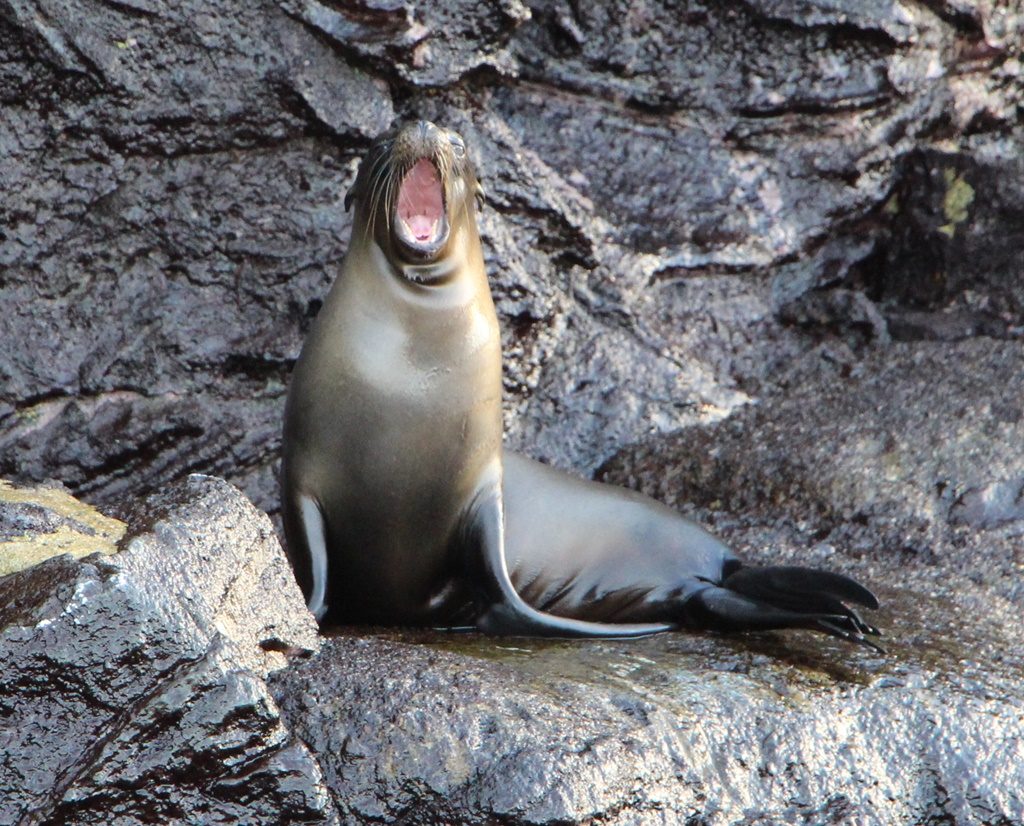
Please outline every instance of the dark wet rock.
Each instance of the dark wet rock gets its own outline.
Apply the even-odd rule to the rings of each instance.
[[[604,468],[605,479],[638,487],[677,507],[688,503],[771,519],[784,516],[804,522],[824,540],[848,542],[867,551],[914,549],[958,557],[980,529],[1002,529],[984,537],[1010,550],[1024,529],[1019,500],[1024,458],[1016,448],[1024,437],[1024,397],[1020,378],[1021,350],[1018,342],[978,339],[966,342],[897,344],[872,349],[861,359],[848,349],[823,347],[797,364],[780,381],[779,390],[717,426],[688,430],[625,450]]]
[[[800,634],[738,638],[671,634],[627,643],[504,641],[448,636],[337,637],[327,641],[318,656],[271,678],[285,718],[316,755],[346,823],[582,823],[591,824],[902,822],[1024,823],[1024,765],[1019,754],[1024,702],[1018,690],[1021,631],[986,622],[958,624],[956,638],[942,637],[949,624],[943,606],[918,594],[885,594],[899,603],[882,620],[896,636],[888,657],[878,657]]]
[[[884,605],[872,618],[885,630],[885,656],[806,632],[751,635],[671,634],[625,642],[567,642],[486,638],[465,634],[358,632],[318,640],[268,520],[222,481],[193,475],[187,482],[120,511],[129,528],[118,553],[77,561],[62,555],[0,579],[0,822],[60,824],[175,822],[198,823],[548,823],[827,822],[838,818],[904,822],[1024,823],[1023,698],[1019,688],[1024,648],[1018,600],[940,557],[929,565],[907,565],[901,557],[859,558],[814,544],[808,526],[759,521],[756,514],[719,521],[718,529],[745,555],[826,564],[871,583]],[[973,531],[965,553],[987,552],[986,533]]]
[[[277,510],[275,467],[287,375],[345,248],[348,228],[342,200],[366,141],[396,118],[431,116],[465,131],[488,188],[483,239],[505,333],[509,444],[587,473],[626,443],[726,417],[770,385],[777,367],[808,349],[807,325],[787,322],[782,311],[809,293],[864,292],[898,339],[1020,336],[1020,13],[1002,5],[760,2],[685,5],[534,2],[415,4],[394,0],[155,4],[143,0],[74,7],[52,0],[17,0],[0,11],[0,144],[6,192],[0,208],[0,339],[17,343],[0,355],[0,474],[25,481],[57,478],[93,503],[110,505],[198,470],[227,476],[270,512]],[[823,327],[862,329],[864,302],[832,301]]]
[[[993,338],[1020,337],[1022,330],[1015,322],[1007,323],[1007,319],[997,319],[987,312],[975,309],[962,309],[952,306],[937,312],[891,309],[885,314],[886,329],[894,339],[902,341],[960,341],[985,336]]]
[[[950,508],[949,521],[953,524],[961,524],[980,529],[992,528],[1003,524],[1024,522],[1024,477],[1018,477],[967,488],[961,493]]]
[[[874,342],[884,344],[890,341],[889,325],[875,304],[861,291],[837,289],[810,292],[779,308],[779,319],[785,324],[817,332],[826,331],[834,337],[846,339],[852,347]]]
[[[314,760],[283,724],[263,678],[287,663],[286,653],[310,652],[318,647],[314,623],[304,607],[268,519],[223,481],[196,476],[161,495],[145,511],[149,521],[135,520],[118,554],[76,561],[66,554],[0,578],[0,823],[76,824],[177,822],[200,823],[330,823],[331,805]]]
[[[931,150],[916,151],[901,161],[895,188],[883,211],[889,219],[886,231],[879,238],[875,252],[859,265],[858,279],[887,315],[894,336],[904,340],[936,339],[957,340],[981,335],[1015,339],[1024,336],[1024,281],[1021,251],[1024,247],[1024,165],[1019,153],[1005,152],[1007,144],[1021,145],[1018,137],[994,142],[983,151],[954,153]]]
[[[281,0],[281,6],[291,15],[327,37],[334,45],[358,64],[369,65],[386,77],[394,77],[416,86],[434,87],[449,85],[462,79],[467,73],[485,68],[510,73],[514,68],[507,51],[508,40],[519,24],[530,17],[529,8],[520,0],[503,0],[489,4],[456,3],[411,5],[397,0],[372,0],[343,5],[307,0]]]
[[[52,560],[0,580],[0,756],[0,794],[2,816],[40,806],[40,823],[172,821],[320,822],[339,804],[346,818],[525,822],[1018,822],[1022,820],[1019,738],[1021,466],[1019,347],[1024,328],[1020,99],[1024,98],[1021,10],[999,3],[763,0],[676,4],[547,0],[413,4],[404,0],[200,2],[12,0],[0,4],[0,341],[0,475],[25,482],[58,479],[90,502],[119,510],[138,539],[117,557]],[[483,245],[504,331],[507,443],[586,474],[609,460],[605,473],[701,514],[747,557],[841,567],[882,589],[893,658],[884,661],[801,636],[752,641],[676,636],[626,645],[526,645],[529,654],[474,640],[334,640],[306,667],[273,678],[289,722],[282,722],[262,677],[294,648],[314,648],[305,616],[280,561],[246,570],[240,549],[277,554],[265,519],[241,528],[206,481],[143,509],[123,507],[199,471],[227,476],[266,511],[277,510],[276,466],[287,375],[345,251],[350,224],[342,200],[369,139],[393,120],[427,116],[463,131],[484,177]],[[3,504],[4,542],[40,532],[111,544],[88,520]],[[195,499],[197,524],[218,524],[209,547],[185,530],[184,499]],[[279,588],[291,589],[290,608],[273,607]],[[37,752],[10,750],[35,732]]]

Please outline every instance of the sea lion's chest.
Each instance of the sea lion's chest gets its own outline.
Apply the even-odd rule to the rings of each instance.
[[[338,306],[331,315],[331,322],[343,332],[330,355],[332,372],[347,391],[363,398],[380,397],[389,410],[433,413],[469,408],[488,398],[493,404],[493,392],[500,389],[500,338],[492,304],[472,300],[472,294],[450,289],[418,288],[384,283],[365,284],[365,279],[349,279],[336,298]]]
[[[359,271],[344,273],[320,315],[303,376],[319,383],[318,391],[306,396],[321,409],[297,411],[319,435],[310,445],[325,484],[335,490],[332,498],[363,508],[367,497],[376,500],[372,513],[394,510],[387,518],[389,524],[421,508],[458,511],[462,497],[470,496],[479,468],[501,448],[501,385],[500,340],[492,302],[481,302],[469,289],[409,289]]]
[[[298,380],[318,382],[317,392],[303,394],[306,403],[293,414],[308,420],[308,426],[295,429],[310,436],[301,452],[309,478],[315,478],[331,537],[336,590],[346,582],[359,583],[358,593],[344,593],[342,602],[364,606],[359,615],[370,616],[378,601],[406,606],[408,621],[425,621],[444,607],[434,599],[439,588],[446,593],[458,558],[451,543],[485,466],[501,449],[501,386],[500,341],[492,304],[432,300],[433,296],[396,296],[364,278],[354,278],[330,297],[310,339]],[[449,597],[461,605],[464,597]]]

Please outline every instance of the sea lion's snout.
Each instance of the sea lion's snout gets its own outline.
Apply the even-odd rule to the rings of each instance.
[[[421,120],[406,126],[397,133],[392,151],[394,164],[402,173],[393,208],[394,212],[392,224],[396,240],[403,251],[416,260],[430,260],[439,255],[448,239],[450,232],[447,197],[454,171],[453,167],[454,155],[448,132],[427,121]]]
[[[453,251],[453,242],[472,244],[476,236],[476,218],[472,199],[482,197],[482,191],[462,138],[457,133],[421,119],[378,137],[360,167],[356,180],[345,197],[346,208],[357,202],[361,207],[355,224],[364,229],[358,236],[374,241],[410,280],[425,283],[438,280],[435,265],[447,259]]]
[[[400,128],[395,135],[392,151],[395,162],[405,167],[420,158],[436,158],[446,139],[446,132],[429,121],[420,120]]]

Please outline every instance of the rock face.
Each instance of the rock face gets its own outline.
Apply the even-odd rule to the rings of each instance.
[[[0,823],[742,823],[1024,823],[1022,644],[1024,236],[1024,17],[1018,5],[968,0],[740,0],[720,3],[527,0],[411,4],[406,0],[201,2],[0,0],[0,476],[24,483],[53,479],[124,520],[102,520],[52,487],[29,502],[0,489]],[[881,659],[799,635],[732,638],[669,636],[627,644],[498,643],[465,637],[342,635],[285,669],[288,656],[319,647],[269,524],[223,482],[188,476],[196,470],[228,477],[264,511],[277,511],[276,466],[287,375],[348,243],[344,195],[371,136],[407,117],[429,117],[463,132],[488,191],[480,229],[505,336],[506,432],[512,448],[646,491],[700,517],[750,559],[822,565],[850,572],[880,590],[892,654]]]
[[[1021,336],[1024,189],[1021,163],[1022,15],[1012,5],[965,2],[566,3],[561,0],[444,3],[362,2],[353,6],[309,0],[159,4],[138,0],[80,7],[51,0],[9,0],[0,6],[0,152],[6,192],[0,208],[0,340],[15,343],[0,354],[0,476],[27,481],[57,478],[93,503],[109,505],[197,470],[225,475],[270,513],[278,508],[274,473],[287,374],[348,241],[343,198],[368,139],[399,118],[429,116],[464,131],[489,192],[481,228],[505,331],[508,432],[511,445],[587,474],[622,447],[646,436],[722,419],[773,386],[777,369],[836,327],[910,340]]]
[[[1021,492],[1024,487],[1024,456],[1014,446],[1024,441],[1024,384],[1021,379],[1022,349],[1019,342],[978,339],[947,343],[896,343],[855,356],[848,350],[821,349],[796,362],[775,391],[730,419],[713,427],[651,440],[624,450],[601,469],[605,480],[638,488],[677,507],[710,506],[769,523],[785,516],[828,543],[885,559],[905,554],[941,559],[946,565],[983,572],[1000,568],[1010,576],[1023,528]],[[1007,580],[1024,603],[1024,592],[1012,578]]]
[[[0,579],[0,824],[267,823],[333,823],[332,809],[315,760],[282,723],[263,678],[286,663],[285,652],[314,651],[318,646],[314,622],[305,610],[270,523],[225,482],[205,477],[194,477],[146,504],[146,517],[129,518],[132,528],[116,556],[91,556],[80,563],[62,555]],[[19,527],[26,542],[39,531],[23,522]],[[43,521],[51,515],[43,504],[36,506]]]

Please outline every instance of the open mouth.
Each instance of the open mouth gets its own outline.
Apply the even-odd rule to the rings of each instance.
[[[434,252],[444,241],[448,230],[445,212],[443,187],[439,173],[433,162],[426,158],[420,158],[404,176],[399,190],[396,208],[398,235],[403,244],[413,250],[422,253]]]

